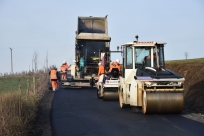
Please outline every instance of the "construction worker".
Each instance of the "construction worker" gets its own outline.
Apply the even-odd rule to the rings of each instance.
[[[84,57],[81,57],[79,62],[80,64],[80,74],[81,72],[80,78],[83,78],[84,73],[85,61]]]
[[[151,65],[151,55],[150,54],[147,56],[145,56],[144,61],[144,65],[150,67]],[[156,66],[156,53],[153,54],[154,66]]]
[[[103,78],[105,71],[104,72],[104,67],[105,66],[101,65],[101,63],[98,63],[99,67],[98,72],[98,81],[99,83],[103,82]]]
[[[58,86],[58,82],[57,84],[58,78],[58,74],[57,69],[54,65],[49,72],[51,83],[53,92],[54,90],[55,92]]]
[[[112,68],[118,68],[119,72],[121,69],[120,64],[118,63],[120,63],[119,59],[116,59],[114,63],[113,61],[110,65],[110,69],[109,72],[111,72]]]
[[[67,60],[64,60],[60,68],[61,73],[62,71],[61,78],[63,80],[67,79],[66,78],[66,72],[71,66],[72,65],[68,65],[66,61]]]

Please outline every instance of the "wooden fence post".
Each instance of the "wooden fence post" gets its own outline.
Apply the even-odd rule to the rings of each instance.
[[[29,87],[30,83],[28,82],[30,82],[28,78],[27,80],[27,84],[26,97],[26,102],[29,94]]]
[[[33,74],[33,89],[35,95],[36,89],[35,78],[35,74]]]
[[[20,90],[19,99],[19,114],[21,117],[21,101],[22,89],[21,85],[19,85],[19,92]]]
[[[3,124],[3,122],[4,124],[3,119],[2,107],[1,105],[0,113],[1,117],[0,115],[2,124],[1,129],[1,135],[3,135],[3,126],[4,128]],[[0,103],[2,104],[3,103],[2,96],[0,99]]]

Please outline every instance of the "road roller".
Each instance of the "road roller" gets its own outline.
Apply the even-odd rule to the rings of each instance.
[[[121,45],[123,52],[123,62],[122,75],[119,79],[119,86],[118,90],[119,94],[119,104],[121,108],[129,107],[130,106],[141,107],[143,114],[160,113],[180,113],[183,111],[184,103],[184,83],[185,79],[180,75],[173,71],[168,69],[165,67],[164,50],[165,42],[138,42],[138,36],[136,36],[136,41],[126,43]]]
[[[118,90],[119,84],[119,72],[117,68],[113,68],[111,72],[107,74],[102,75],[100,78],[103,78],[103,82],[98,82],[97,87],[97,97],[100,98],[98,99],[103,98],[104,101],[114,100],[118,100],[119,98]]]

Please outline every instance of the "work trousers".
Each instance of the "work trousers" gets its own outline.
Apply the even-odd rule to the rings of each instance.
[[[67,72],[61,74],[61,79],[66,79],[66,73]]]
[[[57,79],[51,79],[52,89],[55,90],[57,88],[58,84],[57,83]]]

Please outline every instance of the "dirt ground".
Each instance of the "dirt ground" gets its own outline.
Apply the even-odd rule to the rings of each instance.
[[[185,78],[184,89],[184,110],[190,112],[202,114],[204,114],[204,63],[195,62],[193,63],[188,63],[184,64],[176,63],[172,63],[166,64],[166,68],[176,72]]]
[[[34,122],[33,136],[52,136],[51,124],[50,119],[51,108],[52,102],[54,95],[55,92],[54,92],[50,90],[44,95],[44,97],[41,102],[41,103],[38,108],[39,108],[37,118],[35,124]]]
[[[176,72],[185,78],[184,102],[184,109],[182,115],[183,116],[190,119],[202,122],[204,123],[204,63],[189,63],[185,64],[175,63],[166,63],[166,68]],[[52,134],[50,122],[50,113],[52,101],[55,93],[50,90],[45,96],[39,108],[38,116],[37,121],[35,125],[36,126],[35,128],[37,132],[36,134],[39,136],[51,136]]]

